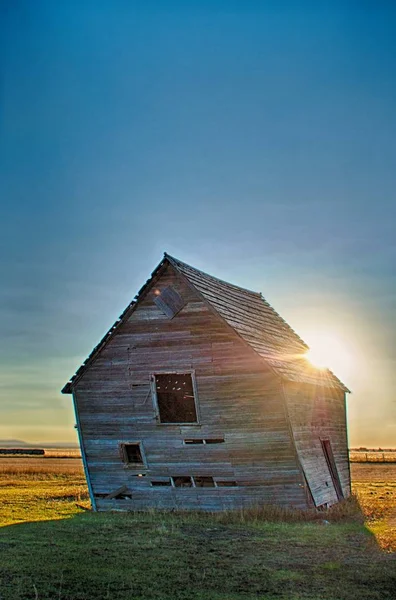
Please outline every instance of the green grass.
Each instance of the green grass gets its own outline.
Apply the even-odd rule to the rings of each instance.
[[[83,513],[64,520],[28,523],[0,529],[0,592],[2,600],[58,599],[65,600],[98,600],[110,598],[114,600],[258,600],[303,600],[377,600],[394,599],[396,587],[396,564],[392,556],[380,552],[372,536],[358,523],[343,523],[326,525],[315,523],[270,523],[262,521],[224,524],[211,515],[159,513],[129,514]]]
[[[393,543],[388,522],[394,513],[393,495],[386,493],[391,487],[384,475],[362,469],[359,491],[367,522],[354,498],[326,513],[301,513],[270,507],[262,509],[212,515],[195,513],[89,513],[79,507],[89,503],[81,466],[71,473],[48,461],[35,468],[20,462],[17,470],[12,466],[3,469],[0,485],[0,552],[0,600],[308,600],[394,600],[396,596],[396,555],[382,551],[369,528],[383,527],[384,548],[391,550]]]

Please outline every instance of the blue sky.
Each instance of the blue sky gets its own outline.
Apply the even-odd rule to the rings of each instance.
[[[396,271],[395,132],[396,118],[396,8],[393,2],[228,2],[6,1],[1,4],[0,176],[1,218],[0,358],[1,438],[19,437],[34,441],[75,440],[70,399],[59,394],[62,386],[149,276],[165,251],[208,272],[248,288],[259,290],[308,342],[316,331],[339,336],[355,358],[342,375],[353,392],[349,400],[351,445],[395,445],[396,433]]]

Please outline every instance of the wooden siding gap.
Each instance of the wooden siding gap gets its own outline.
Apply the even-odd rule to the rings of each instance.
[[[123,485],[105,496],[105,499],[109,500],[110,499],[116,499],[119,497],[123,496],[127,496],[131,497],[131,495],[127,486]]]

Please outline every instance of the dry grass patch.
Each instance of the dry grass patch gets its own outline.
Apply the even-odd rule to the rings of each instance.
[[[373,463],[396,463],[396,449],[391,451],[350,451],[349,456],[351,462],[366,463],[366,462]]]
[[[28,521],[39,521],[51,519],[59,519],[76,514],[79,510],[76,502],[89,507],[89,499],[83,470],[80,461],[47,461],[43,458],[18,458],[12,459],[1,459],[0,466],[0,526],[8,525]]]
[[[352,464],[352,470],[353,488],[358,500],[366,521],[367,526],[372,532],[383,549],[396,552],[396,465],[376,464],[367,464]]]
[[[304,510],[300,510],[272,505],[259,506],[235,511],[226,511],[213,514],[213,518],[222,523],[254,523],[262,521],[271,522],[300,523],[315,523],[322,524],[342,522],[349,522],[364,523],[364,518],[357,497],[353,495],[347,499],[322,512],[315,509]]]
[[[50,478],[57,476],[83,477],[83,468],[81,459],[78,456],[72,459],[68,458],[48,458],[44,456],[19,456],[17,457],[0,457],[0,479],[12,477],[20,479],[24,477],[29,478],[39,478],[46,477]]]
[[[50,448],[45,450],[45,458],[81,458],[81,453],[79,448]]]

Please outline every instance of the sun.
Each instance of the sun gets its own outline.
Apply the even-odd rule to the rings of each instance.
[[[328,359],[326,355],[326,351],[322,349],[311,349],[305,354],[305,358],[314,366],[320,369],[324,369],[328,367]]]
[[[340,338],[331,334],[314,334],[309,337],[310,350],[305,354],[305,358],[314,366],[321,369],[328,368],[336,372],[344,373],[349,371],[352,361],[352,355],[346,343]]]

